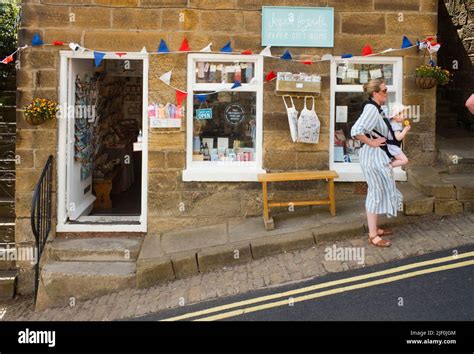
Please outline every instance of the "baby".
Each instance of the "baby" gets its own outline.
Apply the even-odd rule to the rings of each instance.
[[[404,111],[408,108],[401,104],[395,103],[392,108],[392,113],[390,116],[390,122],[395,136],[392,138],[401,143],[407,133],[411,128],[410,124],[403,128],[402,124],[405,118]],[[399,146],[392,144],[388,144],[388,150],[394,158],[390,164],[391,167],[393,168],[406,165],[408,163],[408,159]]]

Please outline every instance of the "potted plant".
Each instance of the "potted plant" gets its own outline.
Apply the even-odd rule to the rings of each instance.
[[[38,125],[43,123],[48,120],[55,119],[57,113],[59,109],[57,103],[48,99],[40,98],[35,98],[31,103],[24,107],[24,113],[25,119],[29,124],[34,125]]]
[[[426,65],[422,65],[416,69],[416,74],[415,81],[418,87],[425,89],[430,89],[438,85],[445,85],[449,83],[451,74],[448,70],[443,70],[441,67],[437,66]]]

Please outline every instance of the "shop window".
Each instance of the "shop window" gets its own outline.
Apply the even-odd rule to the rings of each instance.
[[[363,108],[363,103],[367,100],[367,96],[363,91],[363,84],[374,78],[384,78],[389,94],[386,104],[382,107],[387,114],[392,104],[396,102],[402,102],[402,89],[403,77],[402,58],[386,57],[368,57],[348,60],[337,59],[332,63],[331,70],[331,141],[330,162],[331,168],[337,171],[340,176],[340,181],[363,181],[364,177],[359,162],[360,143],[356,140],[352,139],[350,135],[351,129],[355,122],[359,117]],[[406,173],[399,168],[395,172],[395,179],[400,180],[406,180]]]
[[[188,181],[198,180],[205,181],[257,181],[257,173],[262,173],[262,145],[263,61],[259,56],[196,54],[191,54],[188,58],[188,92],[187,131],[187,164],[186,169],[183,173],[183,180]],[[241,86],[232,88],[238,80]]]

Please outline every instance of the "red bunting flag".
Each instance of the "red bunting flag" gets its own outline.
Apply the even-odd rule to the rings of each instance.
[[[185,37],[182,43],[180,49],[179,47],[179,51],[190,51],[191,49],[188,42],[186,38]]]
[[[176,90],[176,101],[177,105],[182,105],[183,100],[187,97],[187,93],[179,90]]]
[[[55,41],[54,40],[53,45],[57,46],[61,46],[65,44],[64,42],[60,41]]]
[[[8,56],[1,61],[2,64],[7,64],[13,61],[13,55],[10,55]]]
[[[364,46],[362,50],[362,56],[365,56],[373,54],[373,51],[370,45],[368,45],[368,44]]]
[[[303,60],[302,63],[306,65],[312,65],[313,63],[313,61],[309,60]]]
[[[125,52],[116,52],[115,54],[121,58],[122,56],[128,54]]]
[[[244,50],[246,51],[241,52],[241,54],[246,55],[252,55],[253,53],[253,52],[249,50]]]
[[[268,82],[276,78],[278,76],[273,72],[275,71],[270,71],[267,75],[265,79],[266,82]]]

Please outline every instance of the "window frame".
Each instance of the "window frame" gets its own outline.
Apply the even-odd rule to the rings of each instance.
[[[241,55],[197,53],[195,54],[188,54],[187,63],[187,91],[186,130],[186,168],[182,174],[183,181],[258,181],[258,173],[267,173],[262,169],[263,153],[263,83],[261,78],[263,78],[263,57],[258,55]],[[256,92],[256,134],[255,161],[244,162],[242,161],[192,161],[193,149],[193,138],[194,92],[206,92],[221,91]],[[220,83],[196,83],[196,75],[195,70],[197,61],[218,62],[254,62],[254,72],[255,84],[243,83],[242,86],[231,90],[233,83],[224,84]]]
[[[337,84],[337,65],[343,63],[348,59],[344,59],[339,56],[334,58],[331,62],[331,86],[330,109],[330,124],[329,155],[330,169],[335,171],[339,174],[339,178],[335,181],[344,182],[351,182],[366,181],[361,168],[360,163],[356,162],[349,163],[343,162],[334,162],[334,137],[335,127],[336,93],[343,92],[356,93],[363,92],[362,85]],[[392,85],[387,85],[389,92],[395,92],[395,101],[399,102],[403,102],[403,57],[395,57],[374,56],[370,57],[355,57],[348,60],[352,64],[389,64],[393,65],[393,78]],[[394,176],[396,181],[407,181],[407,173],[399,167],[394,169]]]

